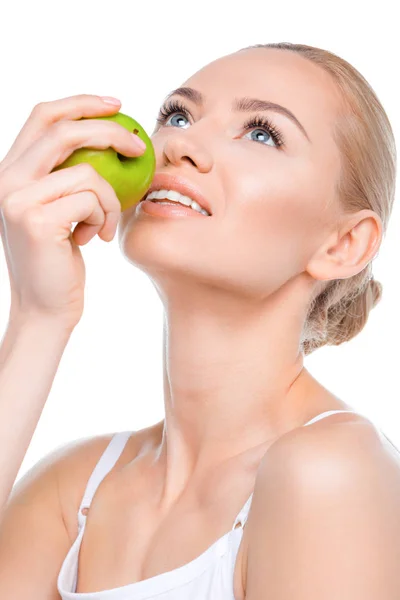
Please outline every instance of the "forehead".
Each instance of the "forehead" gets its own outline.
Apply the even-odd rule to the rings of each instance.
[[[285,106],[294,113],[312,137],[319,132],[325,134],[330,130],[342,106],[342,99],[338,88],[331,75],[322,68],[304,57],[293,52],[276,49],[255,48],[227,55],[208,64],[194,74],[183,84],[201,91],[206,97],[205,109],[220,106],[224,110],[230,105],[234,97],[246,96],[274,102]]]

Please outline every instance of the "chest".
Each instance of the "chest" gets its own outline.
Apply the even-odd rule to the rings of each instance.
[[[214,504],[207,503],[207,509],[194,500],[179,503],[166,514],[161,515],[157,512],[146,494],[125,498],[123,494],[114,494],[109,481],[107,485],[98,491],[87,514],[85,529],[78,558],[78,578],[76,592],[82,593],[97,592],[134,583],[145,580],[194,562],[216,542],[231,530],[239,507],[230,502],[220,503],[217,496]],[[245,528],[234,565],[233,582],[235,600],[243,600],[243,555]]]

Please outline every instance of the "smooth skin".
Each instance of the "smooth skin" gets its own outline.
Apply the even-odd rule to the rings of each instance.
[[[325,410],[351,408],[330,392],[305,369],[298,349],[301,329],[311,294],[320,281],[357,274],[376,255],[383,235],[380,219],[372,210],[345,217],[332,190],[339,171],[339,155],[332,138],[332,126],[342,106],[334,84],[321,70],[298,55],[272,50],[254,49],[220,58],[193,75],[183,84],[202,92],[207,100],[202,108],[183,98],[191,117],[172,118],[152,133],[158,171],[186,177],[212,201],[213,215],[202,219],[162,219],[128,210],[120,216],[119,242],[126,257],[150,276],[164,304],[164,385],[165,419],[151,427],[133,434],[116,466],[100,485],[90,509],[80,555],[78,592],[94,592],[138,581],[180,566],[199,555],[232,526],[236,514],[254,489],[254,494],[235,569],[235,600],[261,600],[269,595],[276,600],[399,600],[398,559],[400,555],[400,468],[399,455],[366,418],[341,413],[302,428],[304,423]],[[0,534],[0,593],[21,600],[28,597],[59,598],[54,585],[60,566],[77,533],[77,512],[89,475],[112,435],[79,442],[53,454],[16,485]],[[290,109],[306,129],[311,143],[294,123],[279,113],[267,113],[286,138],[285,150],[274,147],[266,132],[264,140],[242,127],[248,116],[229,110],[234,97],[247,96],[273,101]],[[29,584],[20,581],[23,568]]]

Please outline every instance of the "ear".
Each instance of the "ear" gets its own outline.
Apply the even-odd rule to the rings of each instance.
[[[308,263],[306,270],[314,279],[323,281],[337,279],[348,278],[361,272],[374,257],[378,251],[382,240],[383,230],[382,221],[377,213],[367,208],[354,214],[344,216],[341,220],[339,226],[335,229],[318,249]]]

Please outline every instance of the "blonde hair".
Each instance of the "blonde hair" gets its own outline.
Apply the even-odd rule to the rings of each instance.
[[[385,235],[395,196],[396,170],[396,148],[394,136],[388,117],[374,90],[362,75],[349,63],[333,53],[326,50],[306,45],[283,42],[279,43],[260,44],[243,48],[237,52],[253,48],[273,48],[297,53],[321,67],[330,74],[338,87],[344,102],[345,113],[338,116],[333,134],[341,154],[341,173],[336,185],[337,195],[344,212],[350,214],[367,208],[378,214],[382,222],[382,239]],[[381,300],[383,285],[372,277],[372,259],[362,271],[350,278],[330,280],[311,301],[301,339],[301,350],[306,355],[325,345],[338,345],[353,338],[364,328],[370,310]]]

